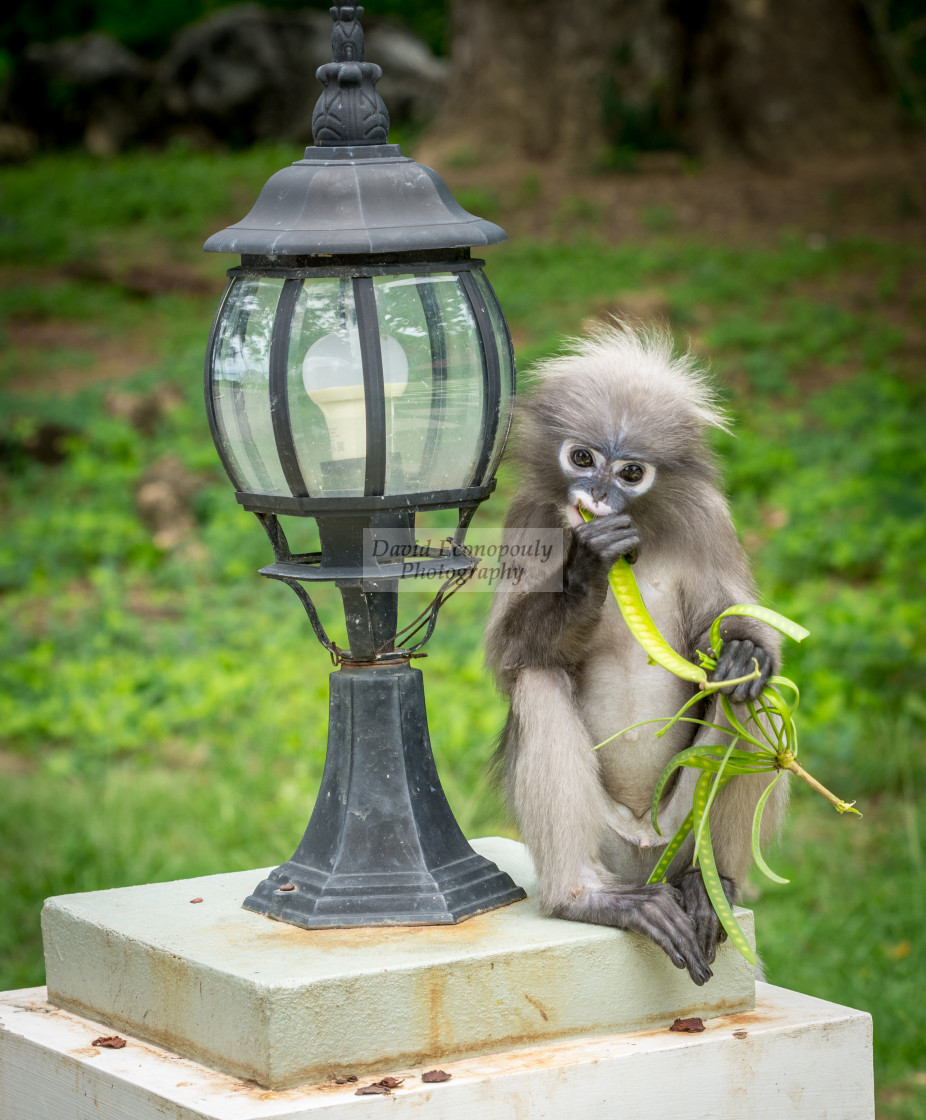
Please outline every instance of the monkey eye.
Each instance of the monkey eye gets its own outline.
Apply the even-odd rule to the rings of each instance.
[[[580,469],[584,470],[593,467],[595,461],[592,452],[585,448],[577,447],[570,451],[569,458],[573,465]]]
[[[628,463],[622,467],[618,473],[620,478],[629,483],[638,483],[644,476],[646,472],[644,467],[638,463]]]

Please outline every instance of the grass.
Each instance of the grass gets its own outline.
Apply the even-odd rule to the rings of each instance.
[[[243,214],[268,175],[295,155],[278,149],[222,155],[175,150],[108,160],[52,155],[0,173],[0,517],[0,892],[0,989],[42,983],[39,907],[47,895],[273,864],[291,854],[309,814],[324,757],[328,663],[288,589],[255,578],[270,549],[255,520],[236,506],[210,442],[201,404],[201,352],[228,261],[201,257],[204,236]],[[926,303],[922,248],[876,237],[808,244],[797,234],[750,250],[673,233],[669,214],[648,214],[644,238],[612,245],[593,231],[599,214],[578,191],[568,199],[570,241],[554,213],[549,234],[492,250],[488,268],[516,335],[522,369],[624,291],[659,291],[680,339],[710,357],[737,420],[737,436],[718,441],[738,525],[768,604],[808,626],[812,637],[789,650],[787,672],[802,685],[802,751],[811,772],[866,813],[862,822],[839,818],[813,796],[796,790],[791,822],[773,865],[792,885],[755,887],[761,951],[773,981],[874,1013],[880,1117],[891,1120],[926,1116],[926,1020],[918,988],[926,966],[923,814],[926,807],[926,643],[924,390],[915,324]],[[484,773],[505,710],[482,669],[480,643],[487,597],[471,593],[448,604],[423,666],[439,773],[467,834],[513,833]],[[174,549],[156,547],[134,497],[142,475],[169,453],[197,480],[193,531]],[[177,397],[145,435],[113,406],[113,389],[143,398],[168,383]],[[62,427],[59,466],[35,461],[34,438],[52,423]],[[512,482],[503,471],[499,492],[477,516],[483,527],[501,520]],[[504,222],[505,196],[489,181],[477,194]],[[321,602],[326,624],[338,634],[339,606],[329,594]],[[417,601],[403,598],[403,613],[417,614]]]

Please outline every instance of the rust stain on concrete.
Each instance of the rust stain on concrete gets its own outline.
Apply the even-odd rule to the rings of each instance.
[[[549,1018],[547,1011],[544,1008],[540,1001],[526,993],[524,993],[525,1000],[538,1011],[544,1022],[548,1022]]]

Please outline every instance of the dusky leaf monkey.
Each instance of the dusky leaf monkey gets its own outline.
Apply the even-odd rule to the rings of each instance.
[[[734,529],[706,437],[710,428],[728,426],[710,385],[690,355],[675,356],[670,337],[617,324],[600,330],[537,367],[538,386],[519,404],[512,452],[522,480],[505,522],[509,542],[528,529],[562,530],[564,537],[563,564],[551,572],[538,558],[529,562],[520,589],[496,595],[486,635],[488,664],[511,706],[497,755],[510,805],[537,867],[541,907],[551,915],[637,931],[651,938],[698,985],[710,978],[717,945],[725,937],[693,862],[691,838],[672,862],[665,884],[644,885],[667,842],[691,808],[695,772],[679,769],[659,811],[660,837],[650,824],[650,804],[657,779],[672,756],[697,742],[729,741],[719,732],[679,721],[661,740],[654,737],[661,724],[645,725],[596,751],[592,747],[629,725],[675,713],[697,688],[649,661],[628,630],[608,585],[609,570],[619,556],[636,557],[634,571],[647,608],[670,645],[692,660],[710,648],[709,627],[717,615],[732,604],[755,601],[756,589]],[[732,902],[751,862],[751,825],[754,809],[770,775],[736,777],[717,795],[711,810],[711,836],[724,889]],[[758,679],[723,690],[735,705],[755,698],[780,662],[778,632],[754,619],[731,617],[722,622],[723,650],[712,680],[734,680],[759,667]],[[778,830],[787,793],[779,782],[763,814],[763,834]],[[687,714],[724,724],[716,696]],[[597,515],[585,523],[578,507]]]

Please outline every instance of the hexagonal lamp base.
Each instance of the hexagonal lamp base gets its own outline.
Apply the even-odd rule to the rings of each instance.
[[[438,779],[429,738],[421,673],[407,664],[343,668],[331,674],[328,753],[319,795],[305,835],[292,858],[270,874],[244,902],[244,908],[305,928],[416,924],[453,924],[470,916],[525,898],[524,891],[491,861],[473,851],[456,822]]]

